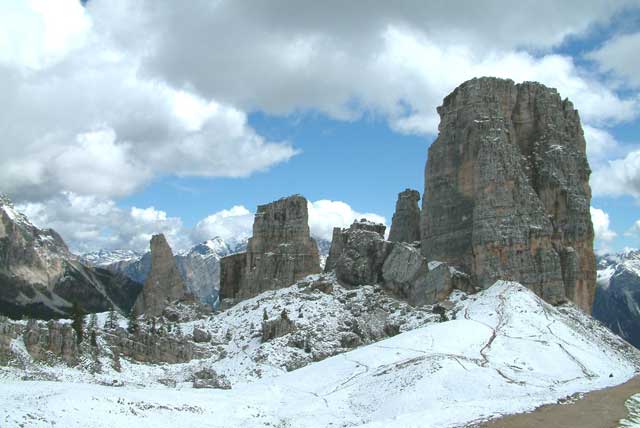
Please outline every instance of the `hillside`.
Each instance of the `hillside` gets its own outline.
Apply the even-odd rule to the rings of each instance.
[[[268,355],[262,367],[272,364],[269,358],[283,355],[282,349],[272,349],[273,343],[260,343],[259,337],[240,333],[261,318],[264,309],[270,312],[268,292],[211,318],[215,332],[231,331],[232,342],[239,339],[237,354],[222,358],[211,366],[233,378],[231,390],[196,390],[178,379],[173,388],[152,381],[157,374],[187,373],[184,365],[174,372],[172,365],[146,365],[123,361],[122,368],[128,379],[121,388],[85,383],[73,383],[73,370],[54,366],[50,372],[65,382],[19,382],[22,371],[4,368],[2,374],[0,420],[13,424],[26,423],[33,427],[48,426],[54,421],[67,427],[128,425],[161,427],[178,426],[244,427],[252,426],[305,427],[347,426],[388,427],[456,427],[472,421],[528,410],[545,403],[552,403],[569,395],[623,383],[634,375],[640,366],[640,356],[638,352],[571,304],[553,308],[519,284],[498,281],[494,286],[476,295],[452,294],[449,321],[428,323],[390,338],[315,362],[291,372],[277,368],[261,378],[243,367],[248,360],[236,356],[243,351],[250,358],[259,348]],[[278,301],[293,313],[300,301],[292,298],[295,286],[279,291]],[[338,311],[319,298],[326,314]],[[17,352],[21,347],[19,339],[11,345]],[[181,326],[185,335],[191,324],[186,323]],[[105,384],[110,376],[106,373],[99,381]],[[329,324],[319,326],[320,331],[331,329]],[[292,332],[277,339],[286,342]],[[74,405],[82,399],[87,405]]]

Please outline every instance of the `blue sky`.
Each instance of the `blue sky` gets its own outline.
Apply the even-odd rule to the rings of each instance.
[[[593,215],[600,252],[640,246],[640,59],[640,1],[527,1],[517,10],[498,0],[482,4],[462,0],[450,2],[374,2],[366,8],[357,2],[300,3],[283,0],[271,3],[193,1],[186,7],[173,2],[90,0],[84,8],[77,0],[15,1],[0,5],[0,89],[7,95],[0,124],[6,135],[0,146],[0,179],[6,191],[38,225],[56,228],[77,252],[105,248],[145,248],[151,233],[164,232],[174,246],[182,248],[215,235],[231,238],[247,236],[255,206],[297,192],[311,200],[312,232],[327,238],[333,225],[346,226],[354,217],[364,215],[390,223],[397,193],[408,187],[422,191],[427,149],[436,136],[438,119],[435,110],[444,96],[469,77],[488,75],[538,81],[558,89],[562,97],[569,97],[581,112],[593,175]]]

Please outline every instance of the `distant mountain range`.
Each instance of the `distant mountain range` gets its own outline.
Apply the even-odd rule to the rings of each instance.
[[[603,323],[610,329],[638,348],[640,348],[640,249],[617,254],[598,257],[598,270],[596,295],[593,307],[592,315]]]
[[[220,237],[215,237],[194,246],[186,251],[175,254],[176,262],[188,289],[202,302],[216,307],[218,298],[220,267],[220,258],[246,250],[247,240],[233,241],[226,241]],[[98,267],[102,267],[111,271],[121,273],[137,282],[144,283],[151,269],[151,258],[149,252],[143,253],[130,250],[99,250],[99,251],[83,254],[80,259],[88,264]],[[316,238],[322,260],[326,259],[332,242],[321,238]]]

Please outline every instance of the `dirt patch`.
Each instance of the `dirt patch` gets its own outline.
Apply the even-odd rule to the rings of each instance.
[[[563,404],[545,405],[529,413],[508,416],[478,425],[473,428],[530,428],[534,427],[557,428],[617,428],[620,419],[627,417],[628,413],[625,403],[630,396],[640,392],[640,376],[636,376],[626,383],[621,385],[592,392],[585,394],[581,399]]]

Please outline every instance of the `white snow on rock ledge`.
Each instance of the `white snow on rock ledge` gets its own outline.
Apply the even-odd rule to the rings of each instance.
[[[634,375],[638,366],[638,352],[570,304],[553,309],[521,285],[500,281],[489,289],[463,300],[461,293],[454,296],[458,309],[456,319],[406,332],[389,339],[332,357],[278,377],[241,385],[229,391],[211,390],[106,387],[97,385],[47,382],[0,382],[0,425],[5,426],[33,426],[96,427],[126,426],[147,427],[318,427],[355,426],[378,427],[459,427],[469,422],[502,414],[525,411],[573,394],[620,384]]]

